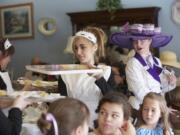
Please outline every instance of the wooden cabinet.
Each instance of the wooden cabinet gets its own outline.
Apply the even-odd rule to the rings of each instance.
[[[77,31],[85,27],[86,26],[96,26],[101,27],[109,36],[111,26],[121,26],[128,22],[131,24],[134,23],[152,23],[158,26],[158,14],[160,10],[160,8],[158,7],[147,7],[143,8],[135,8],[121,9],[114,11],[116,12],[111,13],[107,11],[99,11],[81,12],[71,13],[67,13],[70,17],[72,23],[73,33],[73,34]],[[155,55],[158,56],[159,56],[159,51],[155,51]]]
[[[133,23],[154,23],[157,27],[158,25],[158,13],[160,9],[159,7],[148,7],[146,8],[135,8],[121,9],[114,11],[116,12],[111,13],[107,11],[98,11],[82,12],[70,13],[66,13],[70,16],[71,20],[73,29],[73,33],[74,33],[79,30],[88,25],[95,26],[110,28],[112,26],[120,26],[126,23],[126,22]]]

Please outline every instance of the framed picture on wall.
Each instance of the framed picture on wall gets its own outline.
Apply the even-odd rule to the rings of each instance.
[[[11,5],[1,6],[0,9],[0,25],[1,37],[4,38],[18,39],[27,38],[32,38],[34,37],[34,33],[33,16],[33,4],[31,3],[26,3],[24,4]]]
[[[179,25],[180,25],[180,0],[177,0],[173,3],[172,8],[172,18],[175,23]]]

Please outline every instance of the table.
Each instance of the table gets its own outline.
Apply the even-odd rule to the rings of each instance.
[[[34,90],[41,91],[45,91],[49,93],[57,93],[58,89],[58,82],[56,81],[51,81],[35,80],[30,80],[26,78],[22,77],[20,79],[19,77],[16,81],[15,79],[12,84],[13,84],[13,88],[18,91],[21,90],[25,90],[29,91],[28,90],[32,91]],[[30,84],[25,84],[27,82]]]
[[[35,120],[34,122],[33,120],[34,123],[27,121],[26,122],[24,121],[24,123],[22,125],[22,129],[20,135],[42,135],[39,128],[38,127]],[[33,108],[31,109],[25,113],[27,115],[32,117],[29,117],[29,119],[31,122],[34,118],[35,117],[36,121],[38,119],[40,114],[39,113],[39,112],[43,109],[40,110],[36,108],[35,109]],[[52,97],[48,97],[44,99],[38,98],[33,99],[33,101],[41,102],[45,101],[44,102],[48,101],[46,102],[50,102],[54,100],[55,99],[62,98],[66,98],[63,96],[58,95],[60,96],[56,96],[58,97],[52,95]],[[3,113],[8,117],[8,113],[9,113],[10,108],[11,107],[2,109]],[[8,104],[12,103],[11,99],[12,101],[13,99],[6,97],[0,97],[0,100],[5,100],[6,102],[6,100],[10,102]],[[28,91],[29,95],[32,95],[32,97],[35,93],[35,91]],[[37,111],[38,113],[39,114],[37,115],[35,115],[35,113],[33,113],[32,112],[33,109],[33,112],[36,112],[36,113],[37,114]],[[31,100],[30,96],[29,98],[27,97],[28,100]],[[32,107],[30,106],[25,109]],[[25,115],[24,117],[23,121],[24,119],[25,121]],[[47,111],[43,111],[41,112],[45,112]],[[20,92],[22,91],[17,91]],[[36,116],[38,116],[36,117],[34,116]],[[27,113],[28,112],[30,113]],[[32,115],[29,115],[30,114]]]

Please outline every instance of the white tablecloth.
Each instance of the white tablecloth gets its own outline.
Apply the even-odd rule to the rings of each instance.
[[[20,135],[42,135],[37,125],[38,124],[24,123],[23,122],[21,133]]]

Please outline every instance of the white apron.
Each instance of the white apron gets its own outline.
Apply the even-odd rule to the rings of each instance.
[[[93,120],[97,119],[97,115],[95,112],[96,109],[98,105],[98,103],[102,96],[102,93],[98,86],[95,83],[96,79],[94,77],[90,76],[89,75],[85,73],[86,74],[71,74],[61,75],[62,79],[66,85],[67,91],[68,96],[71,97],[78,99],[82,101],[87,105],[90,110],[91,116],[91,123],[89,124],[93,125]],[[107,66],[106,65],[103,71],[103,76],[106,81],[109,79],[111,72],[111,67]]]
[[[0,75],[2,79],[6,85],[7,89],[6,87],[7,91],[8,92],[12,92],[15,90],[12,88],[12,84],[10,79],[9,74],[8,72],[0,72]]]

